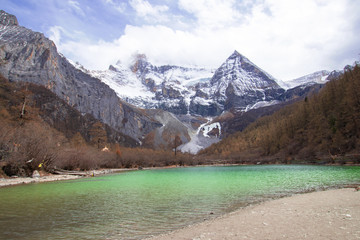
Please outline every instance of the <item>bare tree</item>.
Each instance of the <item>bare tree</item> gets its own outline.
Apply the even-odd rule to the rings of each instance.
[[[174,153],[176,157],[177,149],[182,143],[182,141],[179,135],[175,135],[174,144]]]

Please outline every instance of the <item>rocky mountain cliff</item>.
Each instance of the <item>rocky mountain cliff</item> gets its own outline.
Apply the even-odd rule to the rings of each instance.
[[[156,128],[162,126],[161,124],[150,117],[144,112],[122,101],[117,95],[114,90],[99,80],[76,68],[64,57],[59,54],[53,42],[45,37],[42,33],[35,32],[29,29],[19,26],[16,17],[0,10],[0,72],[5,77],[11,81],[22,81],[34,83],[45,86],[76,109],[83,114],[88,113],[117,130],[139,141],[147,134]]]
[[[37,121],[43,125],[47,124],[52,128],[62,133],[64,137],[70,141],[80,135],[82,140],[91,145],[103,148],[107,143],[117,143],[122,146],[133,147],[140,145],[135,140],[125,135],[120,133],[109,126],[100,122],[91,115],[87,114],[83,115],[78,111],[69,105],[55,94],[43,86],[29,83],[10,82],[0,74],[0,116],[2,123],[9,122],[22,126],[26,122],[33,121]],[[23,105],[25,113],[20,115],[20,110]]]

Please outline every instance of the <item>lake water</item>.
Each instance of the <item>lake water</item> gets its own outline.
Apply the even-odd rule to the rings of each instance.
[[[59,182],[24,185],[0,189],[0,239],[140,239],[179,228],[233,211],[244,206],[261,201],[297,193],[342,186],[348,184],[360,184],[360,167],[348,166],[263,165],[264,166],[198,167],[135,171],[98,177]]]

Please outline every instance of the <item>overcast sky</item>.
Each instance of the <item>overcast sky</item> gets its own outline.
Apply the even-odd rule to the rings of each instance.
[[[59,51],[72,61],[77,61],[89,69],[107,69],[110,64],[114,64],[119,60],[126,65],[134,53],[145,53],[152,64],[197,65],[218,68],[235,49],[277,79],[288,80],[319,70],[328,70],[341,69],[347,64],[351,64],[360,58],[360,0],[1,0],[1,9],[17,16],[20,25],[43,33],[55,42]]]

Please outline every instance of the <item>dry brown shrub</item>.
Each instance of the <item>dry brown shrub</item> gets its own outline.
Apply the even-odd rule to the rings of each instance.
[[[39,169],[39,165],[46,170],[56,158],[57,154],[57,142],[62,142],[61,138],[57,133],[53,131],[45,124],[44,125],[38,122],[30,121],[22,124],[15,124],[15,126],[11,124],[4,124],[2,127],[0,137],[1,161],[5,163],[3,170],[8,175],[31,176],[32,172],[37,169]]]

